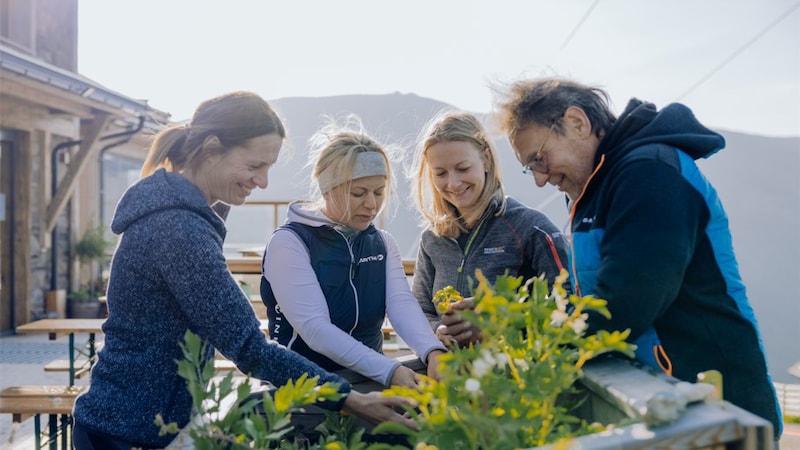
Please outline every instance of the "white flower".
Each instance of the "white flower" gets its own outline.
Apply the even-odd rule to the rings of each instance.
[[[569,301],[567,298],[560,296],[556,296],[555,300],[556,304],[558,310],[562,311],[566,311],[567,306],[569,305]]]
[[[490,366],[482,359],[477,359],[479,360],[474,361],[472,365],[472,374],[479,378],[483,377],[489,370]]]
[[[563,310],[557,309],[552,311],[551,316],[551,320],[550,325],[555,327],[559,327],[563,325],[563,323],[567,320],[569,316]]]
[[[568,324],[573,329],[575,333],[579,335],[585,330],[587,326],[585,320],[584,320],[580,318],[576,318]]]
[[[487,349],[483,349],[481,353],[481,356],[488,366],[494,366],[496,363],[495,359],[491,352]]]
[[[517,358],[513,360],[515,364],[521,371],[526,371],[530,369],[528,362],[523,359]]]
[[[469,378],[465,383],[465,387],[468,392],[476,393],[480,391],[480,382],[477,380],[473,378]]]
[[[586,321],[588,318],[588,314],[585,313],[580,315],[580,317],[574,319],[569,325],[573,330],[576,334],[580,335],[587,327]]]
[[[497,366],[501,368],[505,367],[507,363],[507,358],[505,354],[504,353],[500,353],[494,358],[496,358]]]

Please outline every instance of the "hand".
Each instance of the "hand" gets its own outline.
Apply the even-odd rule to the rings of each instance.
[[[346,398],[343,406],[343,410],[352,413],[372,424],[377,424],[389,421],[398,423],[407,427],[413,430],[417,430],[418,428],[414,420],[397,412],[396,408],[401,407],[416,407],[415,403],[409,399],[403,397],[393,396],[384,396],[378,392],[362,393],[355,391],[351,391]]]
[[[439,364],[439,357],[445,353],[440,350],[432,350],[428,355],[426,363],[427,363],[427,376],[435,380],[439,380],[439,370],[438,372]]]
[[[461,346],[466,346],[481,340],[481,330],[469,322],[464,320],[462,316],[456,312],[461,311],[474,309],[473,298],[470,297],[451,305],[447,312],[441,318],[441,325],[437,328],[436,333],[437,337],[446,345],[450,345],[454,342]]]
[[[418,382],[418,378],[416,373],[411,369],[405,366],[401,365],[395,370],[392,376],[390,383],[393,386],[401,386],[410,388],[415,389],[419,389]]]

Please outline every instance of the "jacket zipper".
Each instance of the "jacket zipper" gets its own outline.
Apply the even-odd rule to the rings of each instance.
[[[571,262],[572,272],[574,276],[573,285],[573,290],[576,295],[582,296],[581,291],[580,284],[577,271],[574,242],[573,241],[573,235],[574,233],[573,224],[576,211],[576,206],[583,196],[587,187],[592,179],[602,167],[605,160],[605,154],[602,154],[599,162],[587,180],[582,189],[581,193],[571,206],[570,211],[569,223],[570,225],[570,235],[568,241],[571,254]]]
[[[355,260],[351,244],[350,242],[344,234],[334,228],[334,229],[344,240],[348,249],[350,256],[351,260],[350,262],[349,279],[348,281],[350,285],[354,295],[355,304],[354,302],[355,317],[353,326],[348,333],[348,334],[352,335],[359,321],[359,312],[358,293],[353,283],[354,278],[355,274]]]
[[[464,275],[463,270],[465,264],[470,250],[472,245],[480,230],[483,224],[488,217],[488,215],[481,220],[472,232],[463,252],[463,256],[457,269],[458,276],[457,279],[457,287],[460,293],[462,289],[462,283]]]

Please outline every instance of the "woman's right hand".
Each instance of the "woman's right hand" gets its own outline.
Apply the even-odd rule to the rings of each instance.
[[[346,398],[342,409],[363,419],[372,424],[377,424],[389,421],[398,423],[407,427],[413,430],[417,430],[418,428],[414,420],[397,411],[399,407],[407,407],[412,408],[417,405],[410,399],[397,396],[385,396],[378,392],[362,393],[355,391],[351,391]]]
[[[400,386],[407,387],[413,389],[419,389],[418,382],[418,377],[416,373],[411,369],[403,365],[400,365],[393,374],[390,382],[391,386]]]
[[[466,346],[473,343],[479,342],[482,338],[482,334],[480,329],[464,319],[459,313],[461,311],[474,309],[473,297],[469,297],[457,303],[453,303],[445,314],[440,317],[441,324],[436,331],[436,336],[446,345],[452,345],[454,342],[460,346]]]

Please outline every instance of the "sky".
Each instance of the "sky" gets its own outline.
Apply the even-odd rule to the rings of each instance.
[[[436,0],[301,0],[275,1],[141,0],[133,1],[79,0],[78,72],[108,88],[132,98],[148,100],[151,106],[172,114],[174,120],[188,119],[199,102],[222,93],[241,89],[255,91],[267,99],[363,94],[412,93],[480,114],[493,111],[493,87],[526,77],[563,76],[605,89],[611,96],[613,110],[619,114],[632,96],[661,106],[678,101],[689,105],[701,121],[712,128],[776,137],[800,137],[800,0]]]

